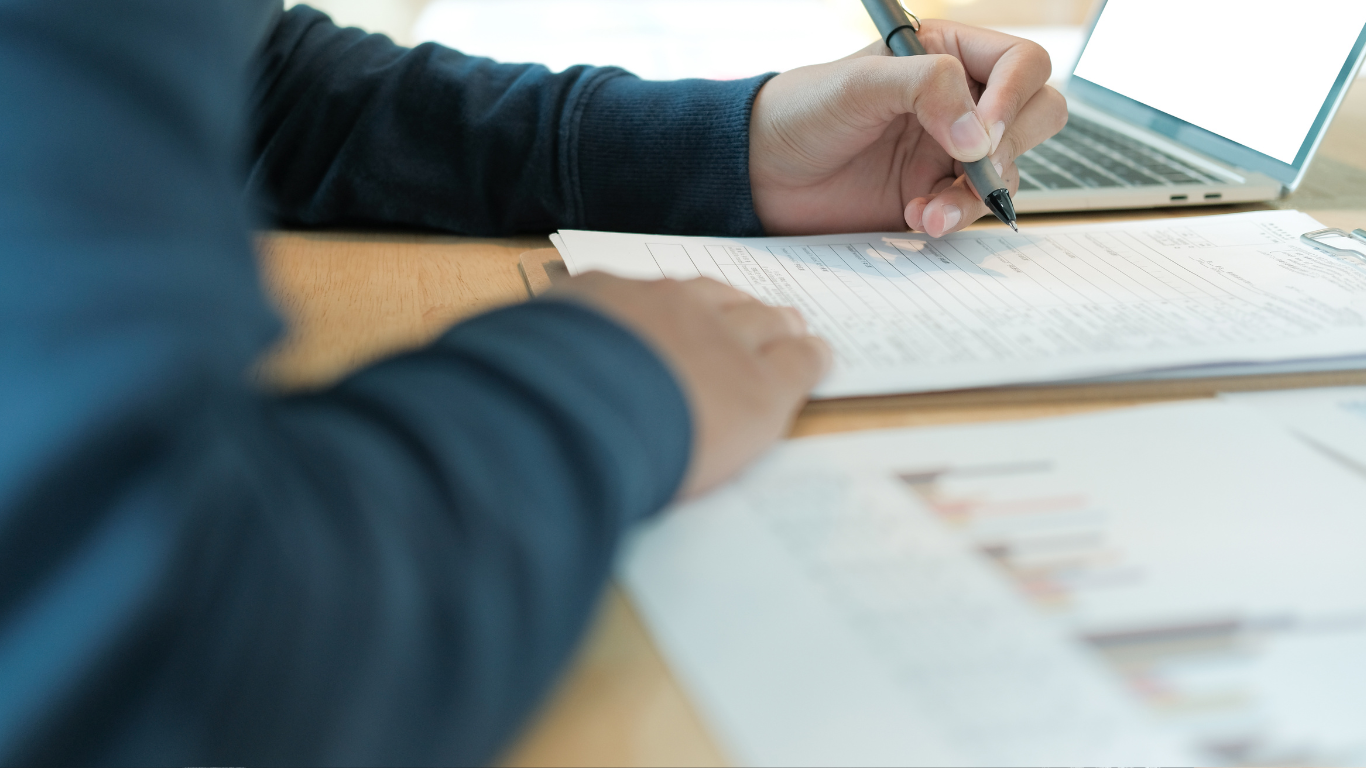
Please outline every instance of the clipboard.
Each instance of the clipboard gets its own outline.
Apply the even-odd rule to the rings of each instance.
[[[1064,382],[961,390],[819,400],[808,403],[806,410],[814,412],[837,412],[853,408],[960,407],[990,405],[1114,401],[1135,399],[1158,400],[1213,397],[1222,392],[1258,391],[1301,388],[1366,385],[1366,368],[1338,369],[1273,373],[1254,372],[1226,375],[1163,378],[1140,374],[1131,379],[1083,382]],[[520,255],[518,269],[530,298],[536,298],[571,275],[555,247],[525,251]],[[1351,234],[1336,229],[1307,232],[1301,238],[1326,232],[1340,233],[1366,248],[1366,230],[1358,229]],[[1366,269],[1366,249],[1343,258],[1359,256],[1361,266]],[[1326,252],[1327,245],[1313,239],[1305,241]]]
[[[518,269],[528,293],[528,298],[534,298],[546,292],[557,282],[570,277],[567,268],[556,249],[552,248],[545,248],[523,252],[519,258]]]
[[[524,252],[519,259],[519,270],[530,298],[541,295],[559,281],[570,276],[556,248],[546,248]],[[1366,228],[1357,228],[1350,233],[1340,228],[1326,228],[1303,233],[1300,237],[1301,241],[1321,251],[1359,266],[1366,267]]]

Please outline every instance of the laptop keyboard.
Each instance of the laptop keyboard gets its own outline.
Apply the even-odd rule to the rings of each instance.
[[[1222,181],[1162,151],[1091,121],[1072,115],[1063,131],[1016,159],[1021,174],[1020,191],[1026,190],[1214,184]]]

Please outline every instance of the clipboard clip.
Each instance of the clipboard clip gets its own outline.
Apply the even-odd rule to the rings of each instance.
[[[1306,243],[1339,258],[1345,257],[1360,266],[1366,266],[1366,229],[1359,228],[1350,233],[1340,228],[1326,228],[1303,233],[1300,239]]]

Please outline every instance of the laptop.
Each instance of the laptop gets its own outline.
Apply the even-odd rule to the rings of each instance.
[[[1318,145],[1366,57],[1366,0],[1300,0],[1293,4],[1256,0],[1107,0],[1098,11],[1065,87],[1070,121],[1060,133],[1018,158],[1020,189],[1014,200],[1018,212],[1168,207],[1266,201],[1291,193],[1300,184]]]

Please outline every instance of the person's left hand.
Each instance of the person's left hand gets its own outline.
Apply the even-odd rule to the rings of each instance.
[[[756,213],[769,235],[916,229],[937,237],[959,229],[988,212],[964,176],[962,163],[990,155],[1013,194],[1019,188],[1015,158],[1062,128],[1068,114],[1062,95],[1045,84],[1052,69],[1047,53],[1035,43],[996,32],[933,19],[924,23],[918,36],[931,55],[893,58],[882,41],[836,62],[796,69],[776,76],[761,88],[752,111],[750,135],[750,176]]]

